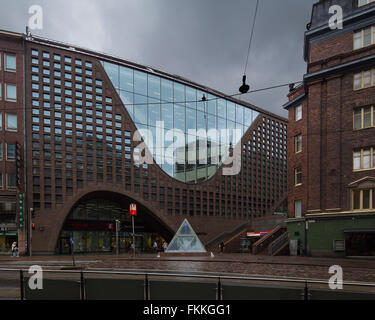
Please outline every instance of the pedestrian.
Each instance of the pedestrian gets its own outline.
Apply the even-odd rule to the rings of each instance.
[[[135,255],[135,247],[134,243],[131,243],[130,248],[130,252],[128,253]]]
[[[11,250],[11,255],[12,257],[17,256],[18,256],[18,252],[17,243],[16,241],[12,243]]]
[[[223,240],[222,240],[219,245],[220,249],[220,252],[223,253],[224,251],[224,249],[225,245]]]
[[[158,245],[156,241],[154,241],[152,247],[154,252],[157,252],[158,248]]]
[[[164,241],[162,245],[163,251],[165,252],[167,250],[168,246],[168,244]]]

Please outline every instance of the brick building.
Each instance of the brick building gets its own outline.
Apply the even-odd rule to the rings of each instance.
[[[0,31],[0,89],[1,138],[0,239],[0,251],[7,252],[12,241],[19,241],[20,252],[27,252],[31,233],[33,253],[70,253],[70,240],[73,236],[75,252],[105,252],[113,250],[115,220],[121,220],[120,249],[125,251],[131,240],[130,203],[136,203],[138,215],[135,220],[136,245],[139,250],[147,250],[153,241],[169,240],[186,217],[203,243],[213,243],[222,234],[249,225],[253,219],[263,218],[281,211],[286,199],[286,149],[287,123],[286,119],[183,78],[108,55],[30,35]],[[228,135],[222,137],[213,133],[204,142],[207,147],[206,162],[195,161],[175,162],[175,153],[167,153],[173,139],[160,147],[154,136],[182,132],[186,139],[177,149],[177,153],[201,157],[200,136],[191,134],[188,129],[219,130],[229,129]],[[227,157],[235,154],[239,149],[240,170],[232,174],[223,174],[232,164],[222,164]],[[135,132],[140,129],[150,132],[153,140],[147,140],[147,134],[143,133],[146,149],[135,138]],[[146,153],[153,155],[151,164],[138,162]],[[169,155],[170,161],[161,161],[159,155]],[[224,146],[217,154],[215,146]]]
[[[375,255],[375,128],[374,115],[375,93],[375,2],[367,0],[320,1],[313,6],[311,22],[306,27],[304,56],[307,66],[307,72],[304,77],[303,85],[296,88],[292,88],[288,96],[289,100],[284,106],[289,112],[288,142],[288,229],[291,240],[296,240],[308,254],[327,255]],[[329,8],[334,5],[340,5],[343,10],[343,29],[331,29],[328,24],[330,17]]]

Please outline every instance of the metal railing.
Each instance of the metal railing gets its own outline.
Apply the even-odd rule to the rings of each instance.
[[[193,299],[212,300],[229,300],[243,299],[247,300],[258,299],[286,299],[299,300],[322,299],[370,299],[375,300],[375,283],[355,282],[344,282],[343,286],[350,290],[329,290],[328,281],[320,280],[308,280],[304,279],[226,275],[216,275],[130,271],[78,270],[43,270],[43,274],[50,274],[70,276],[74,276],[78,279],[47,279],[43,276],[43,283],[47,281],[46,286],[41,290],[30,290],[28,286],[28,269],[0,269],[0,273],[5,272],[19,272],[19,296],[20,300],[31,299],[77,299],[81,300],[111,298],[109,299],[164,300],[175,300],[181,298],[187,300]],[[93,275],[117,277],[122,276],[125,278],[92,278]],[[130,288],[136,288],[133,298],[129,294]],[[60,295],[56,296],[54,290],[61,290]],[[105,296],[107,292],[113,295],[109,297]],[[63,292],[70,292],[66,297]]]
[[[270,256],[272,256],[283,246],[287,243],[289,239],[289,235],[288,232],[286,232],[284,233],[269,244],[268,248],[268,252]]]

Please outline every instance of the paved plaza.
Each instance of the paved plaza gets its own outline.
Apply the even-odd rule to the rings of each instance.
[[[223,253],[210,257],[163,256],[159,257],[155,254],[139,254],[134,257],[128,254],[121,254],[117,257],[113,255],[74,255],[75,265],[84,269],[121,270],[134,270],[159,272],[207,273],[218,274],[238,274],[252,276],[280,277],[328,280],[332,275],[327,271],[331,265],[340,265],[343,269],[344,281],[354,281],[375,283],[375,260],[355,258],[322,258],[282,256],[278,257],[264,256],[256,256],[248,254],[227,254]],[[34,264],[40,265],[47,269],[69,269],[73,264],[72,256],[40,256],[12,258],[8,256],[0,256],[0,268],[25,268]]]

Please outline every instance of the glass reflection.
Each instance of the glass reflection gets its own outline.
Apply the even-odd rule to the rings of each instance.
[[[227,154],[221,146],[235,145],[240,139],[236,137],[233,130],[238,129],[242,137],[260,113],[251,109],[200,90],[148,73],[106,62],[101,63],[124,104],[126,109],[138,128],[148,128],[153,133],[153,143],[154,147],[151,151],[155,160],[167,174],[183,182],[190,183],[198,183],[206,180],[213,176],[220,167],[223,155]],[[175,128],[185,133],[185,146],[179,147],[174,154],[166,152],[172,141],[164,141],[164,145],[156,146],[156,130],[159,125],[164,127],[158,140],[163,139],[167,131]],[[176,153],[185,154],[185,163],[176,163]],[[196,137],[196,129],[208,133],[208,139],[204,136]],[[230,129],[228,135],[222,136],[220,130]],[[200,150],[199,143],[207,146],[206,150]],[[219,131],[214,133],[215,128]],[[201,100],[205,97],[206,101]]]

